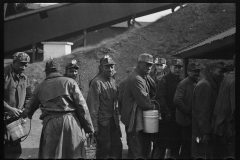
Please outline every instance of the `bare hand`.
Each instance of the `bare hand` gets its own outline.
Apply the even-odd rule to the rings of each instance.
[[[210,135],[208,134],[204,134],[202,138],[202,143],[206,144],[207,145],[210,141]]]
[[[21,115],[22,111],[19,109],[11,107],[9,111],[8,112],[9,116],[12,117],[12,116],[19,117]]]

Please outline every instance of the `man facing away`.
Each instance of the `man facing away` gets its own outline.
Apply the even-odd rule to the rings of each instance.
[[[116,82],[113,76],[115,72],[115,63],[112,58],[107,55],[101,61],[103,69],[102,73],[93,79],[90,86],[87,98],[87,102],[93,123],[94,129],[95,130],[94,134],[96,138],[97,142],[97,146],[96,159],[105,159],[109,158],[120,159],[122,156],[122,151],[121,132],[119,123],[118,112],[117,99],[118,95]]]
[[[218,153],[218,157],[216,158],[222,159],[231,158],[235,159],[235,106],[235,54],[233,59],[234,63],[234,70],[228,74],[227,74],[222,83],[220,87],[219,93],[217,98],[215,108],[213,114],[213,124],[214,138],[215,143],[214,147],[215,149],[219,149],[217,153]]]
[[[43,126],[40,141],[39,149],[38,158],[43,159],[47,159],[51,158],[56,159],[69,158],[73,159],[82,158],[86,158],[85,154],[84,141],[85,134],[82,132],[82,128],[89,134],[94,132],[93,126],[87,105],[83,96],[75,80],[64,76],[59,73],[60,69],[60,64],[53,60],[49,60],[46,64],[45,70],[46,76],[45,80],[38,85],[35,89],[28,106],[26,107],[25,114],[30,120],[36,110],[40,107],[42,113],[40,116]]]
[[[179,158],[179,152],[181,144],[181,129],[179,125],[177,124],[175,116],[176,108],[173,103],[174,94],[175,94],[177,86],[181,80],[180,75],[182,66],[182,62],[178,59],[173,59],[171,62],[170,71],[169,73],[162,77],[162,79],[158,82],[156,94],[155,100],[156,99],[160,105],[161,110],[160,111],[162,116],[162,120],[159,121],[159,130],[155,137],[155,148],[153,151],[153,158],[156,159],[164,159],[166,151],[170,151],[170,158],[175,158],[175,159]]]
[[[190,63],[187,68],[187,70],[188,76],[179,83],[176,90],[174,97],[173,102],[176,107],[176,122],[181,126],[182,130],[182,139],[181,144],[182,144],[181,148],[180,157],[178,158],[185,159],[190,159],[191,157],[191,147],[192,127],[192,107],[193,91],[196,85],[199,75],[200,70],[200,66],[195,63]]]
[[[218,83],[219,84],[223,80],[225,68],[222,62],[216,62],[214,63],[208,64],[205,69],[203,69],[202,73],[203,77],[197,84],[194,90],[193,95],[193,108],[192,131],[192,157],[195,158],[203,158],[208,159],[213,158],[214,154],[212,148],[212,144],[213,140],[212,135],[212,123],[213,113],[219,89]]]
[[[23,73],[26,68],[28,63],[30,62],[30,58],[26,53],[22,52],[18,52],[13,55],[13,63],[5,67],[4,68],[4,112],[12,119],[17,119],[19,118],[22,111],[25,107],[25,105],[29,102],[31,95],[31,90],[29,81],[28,77],[24,74]],[[9,120],[5,119],[4,122],[4,157],[7,158],[18,159],[20,156],[22,152],[21,143],[20,145],[20,140],[13,141],[10,135],[11,134],[7,132],[6,126]]]
[[[127,136],[127,141],[129,149],[128,150],[128,158],[134,159],[139,158],[148,158],[151,146],[151,136],[147,133],[143,133],[143,111],[153,109],[153,105],[151,103],[150,88],[151,82],[155,83],[149,75],[151,68],[153,64],[153,56],[147,53],[144,53],[139,55],[137,67],[131,72],[127,79],[125,90],[123,97],[122,107],[121,112],[121,120],[125,127],[126,132]],[[149,78],[151,81],[150,83]]]

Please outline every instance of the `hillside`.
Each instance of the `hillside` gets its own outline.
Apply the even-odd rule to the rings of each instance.
[[[62,73],[64,73],[64,66],[72,59],[77,59],[78,63],[80,66],[80,71],[82,83],[84,87],[83,93],[86,98],[88,90],[88,83],[90,79],[95,76],[98,71],[99,62],[96,61],[106,54],[111,55],[117,64],[116,67],[117,74],[116,79],[118,83],[127,76],[126,69],[134,67],[136,64],[138,55],[144,52],[146,52],[158,57],[171,58],[173,52],[198,41],[216,32],[236,23],[236,6],[232,3],[213,3],[209,4],[205,3],[200,4],[189,4],[182,9],[179,10],[162,18],[155,22],[143,28],[136,29],[132,29],[123,34],[111,39],[106,40],[97,45],[77,49],[70,55],[64,56],[56,59],[62,66]],[[45,78],[45,74],[43,71],[45,66],[45,62],[36,63],[30,64],[25,73],[30,78],[32,86],[36,85]]]

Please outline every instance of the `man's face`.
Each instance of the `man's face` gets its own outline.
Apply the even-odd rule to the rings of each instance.
[[[195,81],[196,83],[199,77],[200,70],[194,70],[192,71],[188,71],[187,74],[188,72],[188,77]]]
[[[69,68],[66,72],[66,76],[71,78],[75,80],[76,80],[78,73],[78,69],[76,68]]]
[[[176,76],[180,76],[181,70],[182,67],[180,66],[173,66],[173,64],[170,68],[171,73]]]
[[[115,71],[115,65],[111,64],[107,65],[104,65],[103,68],[103,73],[108,77],[112,77],[114,75]]]
[[[155,64],[157,72],[158,71],[159,72],[163,70],[165,68],[166,64]]]
[[[210,72],[213,77],[214,80],[218,83],[219,83],[223,80],[224,76],[224,70],[221,68],[216,68],[211,71]]]
[[[22,74],[26,68],[28,64],[27,62],[23,62],[15,61],[13,64],[14,73],[15,72],[18,74]]]
[[[140,68],[141,72],[142,71],[144,75],[148,75],[150,73],[152,66],[152,64],[151,63],[141,62],[140,61],[140,66],[139,64]]]

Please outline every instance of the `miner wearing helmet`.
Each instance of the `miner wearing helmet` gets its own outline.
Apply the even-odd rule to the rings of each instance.
[[[3,158],[9,158],[18,159],[20,156],[22,152],[21,144],[20,143],[20,139],[14,141],[7,130],[6,126],[12,122],[20,118],[22,111],[25,107],[25,106],[28,102],[31,96],[31,90],[29,81],[28,77],[24,74],[23,73],[27,66],[30,61],[30,59],[29,55],[23,52],[18,52],[13,55],[13,63],[5,67],[4,68],[4,111],[6,116],[3,118],[5,118],[4,123],[4,153],[5,157]]]
[[[151,71],[150,75],[151,76],[157,85],[158,81],[160,81],[163,76],[167,74],[166,67],[167,67],[166,63],[166,59],[164,58],[156,58],[154,62],[153,68],[152,69],[152,73]]]
[[[77,60],[73,59],[75,60],[73,60],[67,64],[65,68],[65,72],[64,76],[74,79],[77,83],[81,91],[83,88],[83,86],[81,84],[79,72],[79,68],[80,68],[78,64],[77,65]]]

